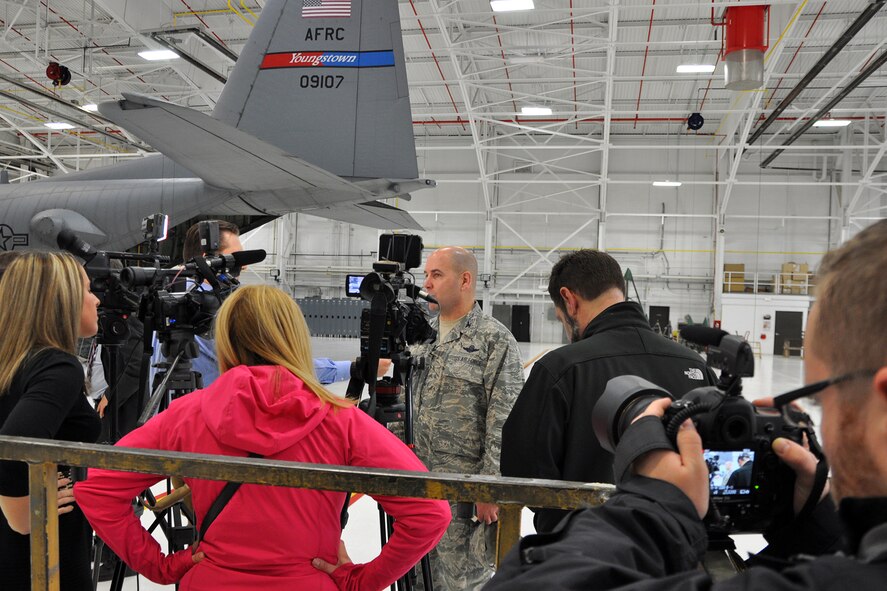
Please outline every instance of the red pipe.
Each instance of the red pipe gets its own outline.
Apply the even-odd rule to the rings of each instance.
[[[418,24],[428,47],[431,52],[433,60],[438,70],[441,79],[445,82],[445,86],[447,93],[450,97],[451,103],[464,130],[465,129],[464,122],[461,121],[461,118],[458,114],[459,112],[445,77],[443,73],[437,58],[433,50],[426,32],[414,4],[413,0],[409,0],[412,9],[417,19]]]
[[[651,33],[655,9],[651,7],[651,14],[648,29],[647,42],[645,50],[638,96],[636,107],[636,111],[639,111],[639,106],[641,98],[644,80],[643,78],[645,71],[649,49],[649,44],[651,37]],[[634,129],[636,129],[637,125],[637,115],[636,113]],[[652,7],[655,7],[656,0],[652,0]]]
[[[802,40],[784,71],[778,82],[774,88],[764,106],[765,111],[769,107],[781,85],[784,80],[784,75],[789,71],[805,42],[822,13],[828,1],[822,3],[822,5],[814,20],[809,27]],[[762,114],[759,120],[763,120],[766,118]]]

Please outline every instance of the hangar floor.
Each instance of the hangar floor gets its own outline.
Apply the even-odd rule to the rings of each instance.
[[[745,396],[751,399],[774,395],[797,387],[803,383],[803,362],[797,358],[767,357],[756,359],[756,376],[743,381]],[[344,533],[343,537],[353,562],[365,562],[378,554],[380,548],[378,515],[375,504],[371,499],[365,497],[357,501],[352,507],[349,524]],[[315,356],[344,359],[356,357],[360,348],[357,339],[315,338],[313,344]],[[529,374],[531,363],[549,350],[562,346],[559,344],[520,343],[522,358],[526,364],[525,375]],[[762,536],[756,535],[735,536],[740,553],[757,552],[764,544]],[[125,579],[123,590],[140,589],[148,591],[175,588],[171,586],[157,585],[141,577],[137,588],[135,576]],[[524,535],[533,533],[532,514],[525,508],[522,527]],[[807,409],[817,423],[819,422],[819,407],[808,403]],[[331,385],[332,391],[344,395],[347,381]],[[111,584],[107,582],[99,584],[99,590],[108,590]]]

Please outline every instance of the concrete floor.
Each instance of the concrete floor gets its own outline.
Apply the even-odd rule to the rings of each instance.
[[[803,361],[797,358],[766,357],[756,360],[755,377],[743,380],[744,394],[750,400],[774,395],[800,386],[803,382]],[[380,551],[379,530],[379,518],[375,503],[369,498],[363,497],[352,506],[349,523],[342,536],[353,562],[366,562],[376,556]],[[359,353],[358,339],[314,338],[313,342],[314,356],[341,359],[355,358]],[[547,352],[563,345],[555,344],[520,343],[522,358],[527,365],[525,375],[529,374],[531,363]],[[762,536],[755,535],[734,536],[741,554],[757,551],[765,545]],[[172,589],[175,587],[157,585],[140,576],[137,584],[136,577],[126,578],[123,589],[128,590],[142,589],[147,590]],[[522,523],[523,535],[534,533],[531,512],[525,508]],[[820,412],[817,406],[805,401],[805,409],[818,424]],[[347,382],[330,385],[334,392],[344,395]],[[100,583],[99,590],[109,589],[110,583]]]

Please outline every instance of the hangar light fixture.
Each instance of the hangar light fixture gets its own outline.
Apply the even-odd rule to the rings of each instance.
[[[176,59],[180,57],[176,52],[166,49],[161,50],[148,50],[137,53],[140,57],[148,61],[156,61]]]
[[[712,73],[716,69],[716,65],[704,64],[682,64],[677,66],[676,71],[678,73]]]
[[[851,122],[851,120],[843,119],[821,119],[813,123],[813,127],[843,127],[848,126]]]
[[[76,126],[66,122],[47,122],[43,125],[49,129],[58,130],[65,130],[72,129]]]
[[[546,116],[552,114],[552,109],[548,107],[524,106],[521,110],[521,115],[532,116]]]
[[[674,181],[667,180],[663,181],[653,181],[652,185],[655,187],[679,187],[683,184],[679,181]]]
[[[517,64],[522,64],[543,63],[545,60],[545,56],[541,55],[520,55],[514,56],[508,58],[512,63]]]
[[[491,9],[495,12],[505,12],[512,11],[531,10],[535,8],[533,0],[490,0]]]
[[[98,110],[98,105],[93,103],[89,103],[91,104],[86,104],[81,107],[84,111],[91,112],[97,112]]]

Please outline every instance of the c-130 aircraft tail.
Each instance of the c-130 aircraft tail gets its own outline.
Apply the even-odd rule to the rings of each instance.
[[[99,105],[100,113],[162,152],[134,162],[0,188],[0,249],[55,246],[55,236],[66,227],[102,249],[124,249],[141,242],[141,218],[158,211],[170,214],[173,225],[198,215],[278,216],[298,211],[371,227],[422,229],[408,213],[376,200],[408,195],[409,191],[435,186],[433,181],[418,178],[397,0],[268,0],[211,115],[140,95],[124,94],[124,100]]]

